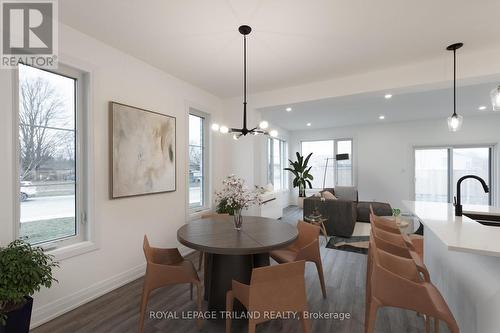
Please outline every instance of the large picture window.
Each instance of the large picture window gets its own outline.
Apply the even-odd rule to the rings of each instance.
[[[19,223],[18,236],[32,244],[40,244],[71,239],[74,241],[83,240],[84,234],[79,226],[86,221],[83,196],[82,155],[83,147],[79,136],[84,132],[80,112],[81,73],[61,65],[59,72],[51,72],[19,64],[19,112],[18,116],[19,132],[19,204]]]
[[[490,188],[490,193],[485,193],[480,183],[474,180],[467,180],[462,183],[462,204],[478,204],[487,205],[491,204],[492,192],[491,181],[492,159],[492,147],[488,146],[482,147],[454,147],[432,148],[419,148],[415,149],[415,200],[420,201],[451,202],[456,194],[456,185],[459,178],[465,175],[476,175],[484,179]]]
[[[200,210],[204,209],[208,201],[207,180],[207,132],[206,128],[207,124],[207,115],[191,108],[189,116],[189,173],[188,177],[189,187],[189,207],[193,210]]]
[[[283,190],[288,188],[287,173],[283,170],[287,165],[287,160],[286,158],[288,154],[286,141],[274,138],[268,138],[267,143],[267,173],[268,183],[272,183],[275,191]]]
[[[352,147],[352,139],[339,139],[336,140],[301,141],[301,152],[304,157],[311,153],[313,153],[309,161],[309,166],[311,166],[311,173],[314,177],[312,184],[314,189],[331,188],[337,186],[353,186]],[[337,161],[335,157],[339,154],[348,154],[348,159]]]

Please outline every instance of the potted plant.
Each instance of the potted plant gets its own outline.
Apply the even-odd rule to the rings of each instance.
[[[20,240],[15,240],[6,247],[0,247],[0,333],[28,333],[30,324],[33,299],[31,296],[43,286],[49,288],[56,279],[52,275],[52,269],[59,264],[53,260],[53,256],[45,254],[41,248],[32,246]]]
[[[309,173],[312,167],[308,167],[308,162],[313,153],[311,153],[305,158],[298,152],[296,152],[297,161],[293,161],[289,160],[290,164],[290,167],[283,169],[291,172],[295,177],[293,180],[293,187],[299,187],[299,207],[303,208],[303,200],[306,196],[306,186],[312,189],[312,185],[311,181],[315,178]]]
[[[262,202],[261,194],[257,191],[251,191],[244,186],[244,180],[233,175],[231,175],[223,180],[223,189],[215,192],[215,199],[217,207],[216,210],[219,213],[228,213],[233,216],[235,229],[239,230],[241,229],[243,220],[242,215],[242,210],[252,205],[260,205]]]

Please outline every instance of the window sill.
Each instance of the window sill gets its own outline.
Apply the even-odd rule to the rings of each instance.
[[[86,241],[81,242],[57,248],[46,252],[54,256],[55,261],[61,261],[73,257],[97,250],[98,248],[96,242]]]
[[[188,220],[191,221],[195,220],[200,219],[203,214],[212,213],[211,208],[206,207],[204,208],[199,208],[195,211],[193,210],[189,211],[189,213]]]

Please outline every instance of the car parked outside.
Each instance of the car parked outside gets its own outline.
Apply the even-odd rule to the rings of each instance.
[[[28,198],[32,197],[37,194],[36,186],[33,185],[32,182],[28,181],[21,181],[20,192],[20,200],[23,202],[27,200]]]

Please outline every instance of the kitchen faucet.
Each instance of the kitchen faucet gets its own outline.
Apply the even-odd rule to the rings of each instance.
[[[455,216],[462,216],[461,194],[461,185],[462,181],[469,178],[473,178],[479,181],[482,185],[485,192],[485,193],[489,193],[489,189],[486,183],[483,179],[478,176],[474,175],[465,175],[458,180],[457,185],[457,192],[456,190],[457,195],[454,199],[455,211]]]

